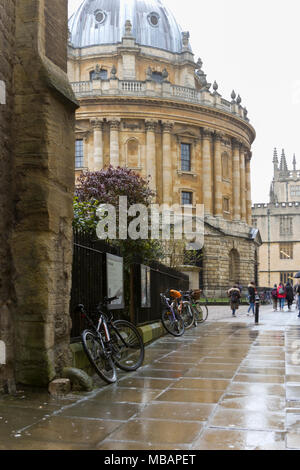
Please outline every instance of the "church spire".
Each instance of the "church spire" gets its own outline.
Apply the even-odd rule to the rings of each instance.
[[[284,148],[282,151],[280,166],[280,172],[285,173],[289,172],[288,171],[288,167],[287,163]]]
[[[297,166],[296,157],[294,153],[293,160],[293,171],[296,171],[296,164]]]

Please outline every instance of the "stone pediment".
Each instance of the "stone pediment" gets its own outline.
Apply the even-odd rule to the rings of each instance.
[[[174,135],[176,135],[179,137],[183,137],[195,139],[199,139],[200,137],[200,135],[195,131],[194,133],[191,129],[187,128],[182,128],[175,131],[174,130]]]

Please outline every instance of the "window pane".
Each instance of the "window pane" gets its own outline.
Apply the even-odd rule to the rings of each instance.
[[[81,138],[80,140],[76,140],[75,149],[75,167],[78,168],[83,168],[84,164],[83,144],[83,140]]]
[[[181,170],[184,171],[191,171],[191,148],[190,144],[186,144],[182,143],[181,146]]]
[[[193,193],[189,192],[182,192],[182,205],[192,205],[193,203]]]

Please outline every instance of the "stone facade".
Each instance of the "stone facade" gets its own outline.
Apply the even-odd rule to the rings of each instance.
[[[259,278],[261,286],[273,287],[275,283],[292,281],[293,275],[300,270],[300,171],[296,169],[296,157],[293,158],[293,170],[289,171],[284,149],[279,163],[277,152],[275,148],[273,161],[274,167],[274,176],[271,184],[270,197],[270,203],[255,204],[252,209],[253,213],[253,223],[260,231],[263,243],[259,250]]]
[[[183,33],[181,50],[176,52],[137,42],[128,22],[125,29],[125,23],[121,27],[124,32],[121,42],[92,44],[79,47],[72,46],[72,40],[77,41],[79,32],[85,40],[91,32],[73,29],[70,40],[68,70],[70,81],[80,104],[76,117],[76,135],[78,150],[76,165],[76,177],[85,169],[94,171],[110,164],[130,167],[145,177],[150,176],[150,185],[156,192],[156,202],[183,205],[185,196],[189,198],[192,205],[203,204],[207,223],[216,230],[218,241],[208,231],[205,238],[205,249],[208,253],[215,241],[220,244],[225,266],[217,262],[212,274],[209,274],[211,259],[207,253],[203,276],[206,288],[211,284],[226,285],[233,280],[228,275],[230,246],[234,246],[240,260],[240,271],[245,276],[245,284],[254,279],[254,267],[255,235],[251,228],[251,185],[250,180],[251,146],[255,138],[255,132],[248,119],[248,112],[241,104],[241,98],[232,92],[231,102],[221,97],[215,82],[212,92],[202,69],[202,61],[195,62],[189,41],[189,33]],[[92,12],[92,2],[87,0],[77,15],[83,15],[84,11]],[[80,30],[85,23],[85,16],[76,16]],[[144,3],[135,2],[140,15]],[[161,9],[161,4],[152,0],[153,8]],[[184,161],[184,148],[188,155],[188,162]],[[151,28],[145,20],[145,28]],[[248,255],[244,253],[246,243]]]
[[[4,53],[0,57],[0,79],[6,84],[6,105],[0,105],[0,179],[1,252],[0,261],[0,337],[6,344],[8,356],[7,364],[0,367],[0,389],[13,389],[14,382],[45,387],[70,361],[69,341],[70,335],[69,299],[71,279],[72,247],[72,200],[74,188],[74,114],[77,104],[66,74],[67,16],[67,0],[30,0],[19,2],[5,0],[0,9],[0,40]]]

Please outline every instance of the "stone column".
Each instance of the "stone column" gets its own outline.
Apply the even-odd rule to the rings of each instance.
[[[203,169],[202,173],[203,177],[202,181],[203,193],[203,199],[204,209],[205,215],[212,215],[213,210],[212,187],[212,155],[211,151],[213,130],[209,128],[203,128],[202,133],[202,151]]]
[[[241,220],[246,223],[246,182],[245,161],[245,147],[241,146],[240,157],[240,186],[241,194],[240,192],[241,208]]]
[[[233,220],[240,221],[241,217],[241,210],[240,195],[241,191],[240,176],[240,149],[241,145],[239,141],[233,138],[233,162],[232,181],[233,203]]]
[[[163,176],[162,180],[163,194],[162,203],[168,204],[172,205],[173,199],[172,195],[173,193],[173,185],[172,162],[171,135],[173,127],[173,123],[169,122],[164,122],[162,126],[163,126]]]
[[[214,214],[216,217],[220,217],[223,215],[222,186],[222,158],[221,145],[223,134],[219,132],[216,132],[214,142]]]
[[[104,165],[103,154],[103,124],[102,120],[100,120],[96,119],[96,120],[91,121],[94,133],[94,170],[98,171],[102,169]]]
[[[251,189],[251,171],[250,167],[251,157],[251,152],[249,152],[246,156],[246,164],[245,162],[246,168],[245,167],[246,175],[246,218],[248,225],[252,226],[252,210]]]
[[[150,188],[157,193],[156,163],[156,139],[155,135],[157,124],[155,121],[145,121],[146,133],[146,173],[147,177],[151,175],[150,184]]]
[[[120,164],[119,143],[119,137],[120,121],[116,119],[111,121],[110,122],[110,164],[115,167],[118,167]]]

